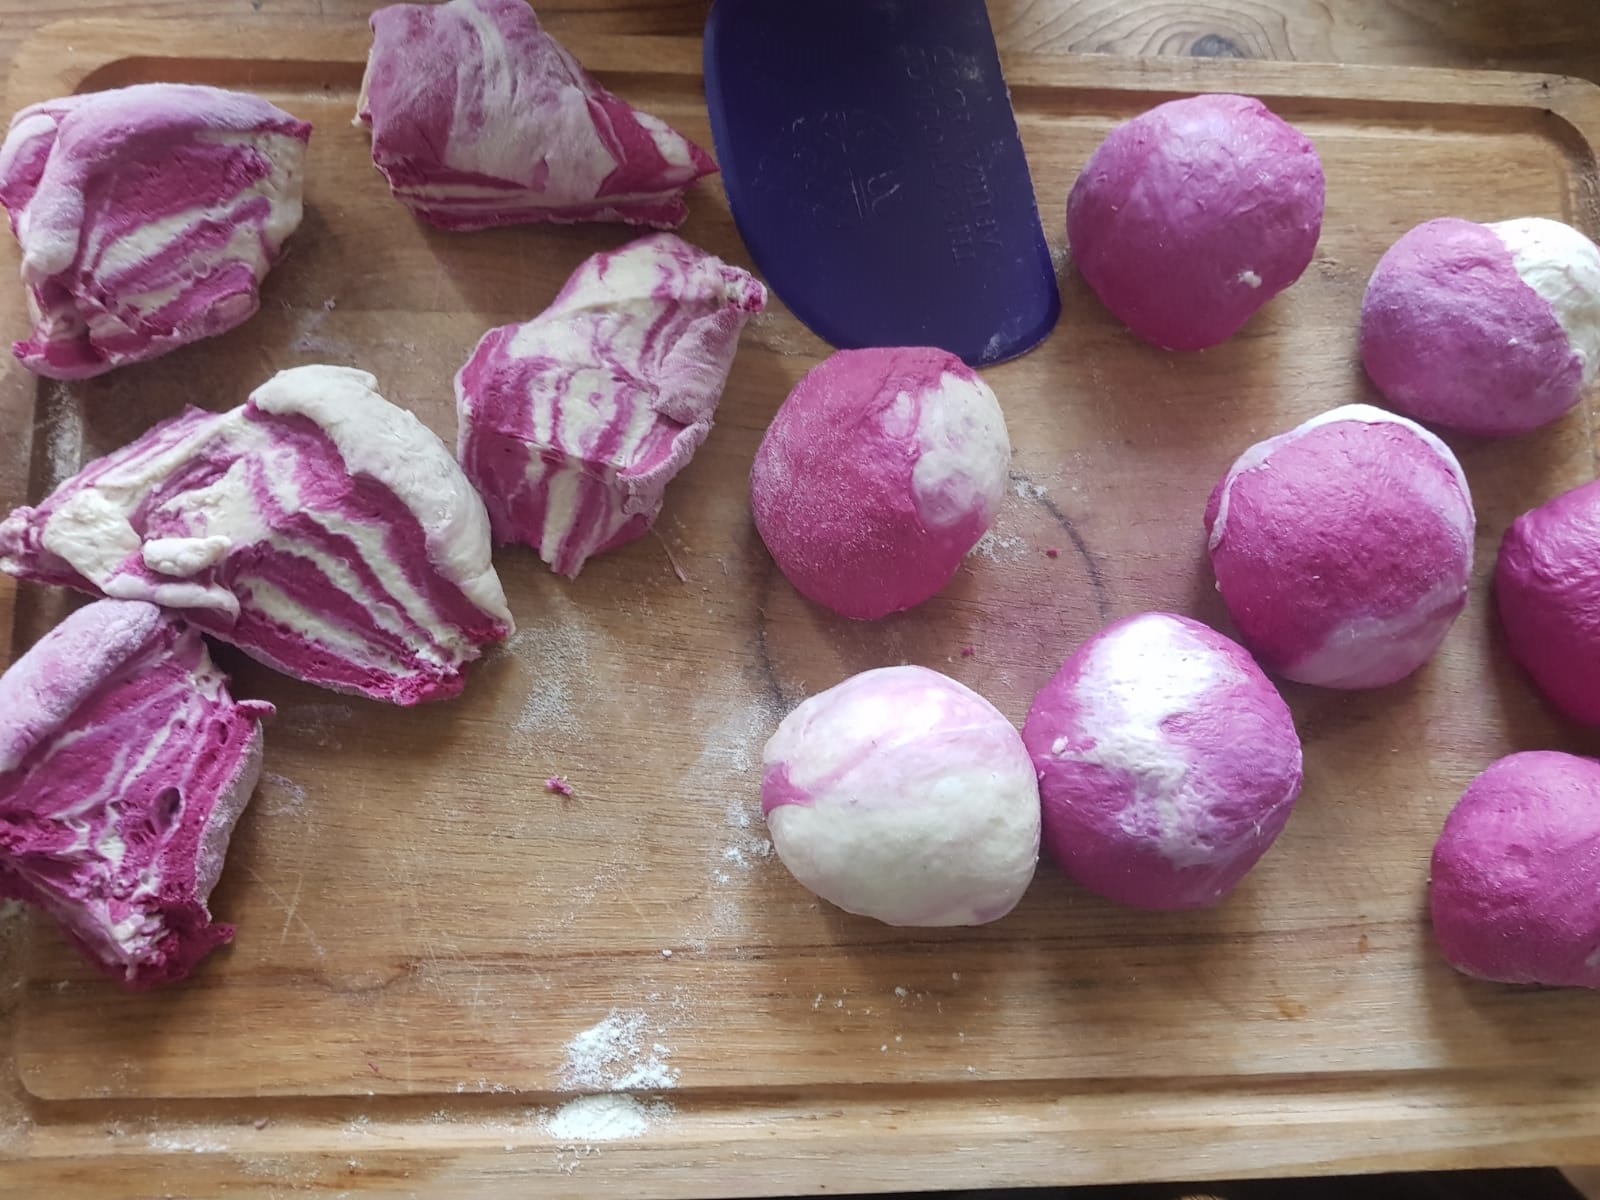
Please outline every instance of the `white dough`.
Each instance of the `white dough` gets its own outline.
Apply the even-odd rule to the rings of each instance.
[[[1040,840],[1040,799],[1034,770],[1018,732],[992,705],[963,685],[923,667],[901,666],[866,672],[804,702],[782,722],[764,752],[763,807],[779,857],[801,883],[842,909],[901,926],[974,925],[998,919],[1014,908],[1034,875]]]
[[[1589,389],[1600,374],[1600,248],[1572,226],[1545,218],[1521,218],[1494,223],[1488,226],[1509,249],[1518,275],[1549,304],[1573,348],[1583,357],[1582,388]]]

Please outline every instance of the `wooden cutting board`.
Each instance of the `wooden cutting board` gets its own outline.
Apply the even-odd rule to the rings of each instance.
[[[1112,124],[1176,93],[1251,90],[1316,140],[1330,181],[1324,240],[1306,277],[1224,348],[1180,357],[1144,347],[1108,318],[1061,257],[1065,313],[1056,336],[1031,356],[989,372],[1015,438],[1014,485],[994,531],[944,594],[915,613],[866,626],[832,618],[798,599],[768,560],[747,513],[746,472],[767,420],[825,348],[777,306],[749,327],[710,442],[673,486],[656,535],[559,581],[522,549],[497,558],[521,632],[474,669],[461,702],[405,712],[313,690],[222,651],[240,693],[276,703],[262,787],[240,826],[213,907],[239,934],[184,987],[127,997],[83,967],[44,921],[29,923],[25,978],[13,1015],[0,1192],[57,1196],[102,1185],[175,1195],[268,1194],[303,1187],[368,1194],[713,1196],[1600,1159],[1600,996],[1501,988],[1456,977],[1434,953],[1424,915],[1428,851],[1445,815],[1473,774],[1518,747],[1600,748],[1545,709],[1498,645],[1486,586],[1501,533],[1518,513],[1596,475],[1594,405],[1540,433],[1504,444],[1454,440],[1478,498],[1480,566],[1471,605],[1434,664],[1401,686],[1359,695],[1286,688],[1307,747],[1307,786],[1285,836],[1245,886],[1217,911],[1177,915],[1122,910],[1072,887],[1048,864],[1015,914],[980,930],[894,931],[818,904],[770,857],[756,795],[761,745],[788,706],[860,669],[910,660],[954,674],[1018,721],[1063,657],[1107,620],[1145,609],[1181,610],[1228,628],[1205,562],[1200,516],[1210,489],[1242,447],[1334,405],[1372,398],[1355,355],[1358,302],[1375,259],[1407,227],[1435,215],[1560,217],[1600,234],[1596,197],[1600,88],[1560,78],[1232,62],[1015,58],[1007,69],[1052,241],[1075,173]],[[621,228],[523,229],[450,236],[423,229],[390,198],[351,119],[367,38],[348,26],[249,33],[168,23],[57,26],[25,49],[9,82],[10,108],[58,93],[164,79],[253,89],[314,123],[305,222],[247,326],[157,362],[67,387],[4,368],[1,501],[15,504],[187,403],[230,408],[277,368],[318,361],[357,364],[452,442],[451,377],[485,328],[537,314],[583,257],[628,237]],[[643,1136],[603,1142],[546,1131],[575,1086],[569,1042],[607,1019],[636,1039],[602,1075],[641,1068],[678,1085],[638,1119]],[[616,38],[572,47],[620,93],[709,145],[695,42]],[[698,189],[684,237],[732,261],[746,261],[718,187]],[[61,616],[67,598],[30,587],[0,597],[14,655]],[[21,295],[5,290],[0,325],[9,337],[26,327]],[[571,779],[572,800],[544,790],[553,773]]]

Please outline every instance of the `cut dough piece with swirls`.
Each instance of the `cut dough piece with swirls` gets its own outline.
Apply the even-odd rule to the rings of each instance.
[[[576,576],[587,559],[641,537],[659,516],[667,484],[685,467],[708,435],[745,323],[766,304],[766,288],[754,277],[668,234],[656,234],[590,258],[575,272],[549,309],[529,323],[499,327],[486,334],[456,378],[460,457],[467,474],[485,498],[497,541],[530,544],[560,575]]]
[[[379,396],[373,376],[343,367],[307,366],[281,372],[255,391],[244,406],[219,414],[191,409],[81,471],[35,508],[18,508],[0,527],[0,569],[20,578],[160,604],[270,666],[316,685],[405,705],[458,694],[463,665],[512,630],[512,619],[490,557],[489,525],[482,503],[443,443],[415,417]]]
[[[400,4],[380,9],[370,18],[374,37],[358,104],[357,121],[371,126],[374,161],[399,199],[418,216],[444,229],[471,230],[527,222],[618,222],[667,229],[680,225],[688,214],[681,193],[697,179],[718,170],[708,154],[657,118],[639,111],[598,84],[564,48],[545,32],[525,0],[455,0],[441,5]]]
[[[0,894],[43,907],[93,965],[133,990],[183,979],[205,955],[234,936],[232,926],[214,922],[208,907],[234,827],[259,777],[262,759],[261,721],[274,712],[269,703],[233,700],[226,676],[212,663],[200,632],[149,604],[106,600],[80,609],[47,634],[0,678]]]
[[[35,324],[31,336],[13,347],[22,364],[38,374],[61,379],[83,378],[160,356],[183,345],[233,329],[258,311],[258,287],[302,219],[303,161],[312,126],[254,96],[199,85],[147,84],[47,101],[17,112],[0,152],[0,198],[23,251],[22,274]]]

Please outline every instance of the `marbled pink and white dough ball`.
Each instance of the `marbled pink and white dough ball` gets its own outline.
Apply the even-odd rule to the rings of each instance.
[[[1244,649],[1199,622],[1167,613],[1147,613],[1112,624],[1079,649],[1037,696],[1022,733],[1039,775],[1045,846],[1070,877],[1108,899],[1148,909],[1175,910],[1213,906],[1231,892],[1275,841],[1287,822],[1302,783],[1302,752],[1291,714],[1275,688]]]
[[[994,520],[1007,486],[1011,444],[995,393],[954,355],[931,347],[839,351],[806,375],[779,409],[759,449],[752,472],[751,495],[757,529],[784,575],[807,598],[854,619],[874,619],[919,605],[943,588]]]
[[[1426,222],[1408,232],[1384,255],[1373,274],[1362,308],[1361,351],[1368,374],[1391,405],[1413,417],[1476,435],[1497,436],[1524,433],[1554,421],[1575,406],[1600,373],[1600,248],[1572,227],[1549,219],[1528,218],[1483,225],[1453,217]]]
[[[1504,536],[1497,565],[1495,592],[1511,653],[1528,672],[1552,704],[1575,720],[1600,728],[1600,480],[1571,491],[1517,519]]]
[[[1013,725],[981,696],[944,675],[912,665],[867,671],[805,701],[784,720],[765,747],[761,802],[776,850],[796,880],[837,907],[896,926],[976,925],[999,919],[1017,904],[1035,873],[1040,837],[1040,801],[1033,765]]]
[[[1448,818],[1432,858],[1430,900],[1434,933],[1446,958],[1459,972],[1504,983],[1600,988],[1600,761],[1549,751],[1520,753],[1501,759],[1474,780]]]
[[[1082,276],[1111,312],[1140,337],[1167,350],[1202,350],[1228,340],[1265,304],[1296,281],[1311,262],[1321,232],[1326,182],[1319,157],[1310,141],[1255,99],[1236,95],[1204,95],[1164,103],[1114,129],[1078,176],[1068,200],[1067,228],[1072,255]]]
[[[1432,656],[1465,606],[1473,559],[1475,516],[1466,477],[1454,455],[1438,437],[1411,421],[1368,405],[1351,405],[1328,411],[1290,431],[1252,446],[1235,463],[1211,496],[1204,519],[1217,585],[1246,644],[1266,668],[1298,682],[1347,689],[1387,686],[1412,673]]]

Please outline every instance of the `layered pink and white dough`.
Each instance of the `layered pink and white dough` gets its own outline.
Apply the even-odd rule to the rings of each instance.
[[[1600,248],[1571,226],[1538,217],[1484,225],[1450,217],[1423,223],[1405,234],[1381,259],[1370,281],[1362,309],[1361,352],[1367,372],[1387,401],[1409,416],[1474,435],[1497,436],[1523,433],[1548,424],[1572,409],[1600,375]]]
[[[22,275],[33,320],[32,334],[13,349],[27,369],[57,379],[79,379],[152,358],[240,325],[258,310],[260,284],[302,218],[303,162],[311,127],[256,96],[194,85],[147,84],[65,97],[27,107],[16,114],[0,152],[0,197],[22,250]]]
[[[1432,657],[1465,606],[1473,560],[1475,517],[1467,479],[1456,457],[1438,437],[1408,419],[1364,404],[1334,409],[1244,451],[1213,492],[1204,517],[1217,585],[1245,642],[1265,668],[1297,682],[1343,689],[1380,688],[1410,675]]]
[[[397,198],[418,216],[445,230],[473,230],[516,223],[602,221],[675,229],[688,215],[682,192],[696,180],[718,170],[712,159],[700,148],[652,115],[639,111],[598,84],[562,46],[544,32],[526,0],[455,0],[439,5],[400,4],[377,10],[371,18],[373,41],[358,104],[358,119],[371,127],[373,158]]]
[[[840,350],[807,374],[779,409],[758,450],[750,480],[755,523],[770,553],[788,580],[807,598],[853,619],[874,619],[917,606],[941,590],[994,521],[1007,486],[1011,444],[1000,405],[990,388],[954,355],[932,348]]]
[[[1311,262],[1321,232],[1326,180],[1313,143],[1253,98],[1219,93],[1166,102],[1114,129],[1084,167],[1070,193],[1067,212],[1068,243],[1079,271],[1107,308],[1139,337],[1164,349],[1182,351],[1210,348],[1229,339],[1264,305],[1295,282]]]
[[[1247,651],[1199,622],[1165,613],[1146,613],[1112,624],[1079,649],[1037,696],[1021,735],[1038,773],[1045,845],[1069,877],[1103,897],[1145,909],[1176,910],[1213,906],[1227,896],[1270,848],[1288,821],[1302,782],[1302,747],[1286,704]]]
[[[1470,976],[1503,983],[1600,988],[1600,762],[1557,751],[1518,752],[1497,762],[1472,782],[1447,820],[1432,857],[1430,902],[1435,938],[1451,966]]]
[[[1036,871],[1040,833],[1039,792],[1032,763],[1013,725],[982,697],[952,679],[921,667],[899,666],[865,672],[803,702],[786,717],[763,750],[762,808],[779,858],[802,885],[841,909],[897,926],[977,925],[999,919],[1016,906]]]
[[[307,366],[281,372],[253,392],[247,404],[222,414],[190,409],[86,467],[36,507],[17,509],[0,526],[0,570],[20,578],[160,605],[288,675],[336,690],[405,705],[457,694],[464,665],[512,630],[512,619],[490,557],[489,525],[482,503],[443,443],[415,417],[379,396],[373,376],[344,367]]]
[[[1511,652],[1554,706],[1573,719],[1600,729],[1600,480],[1579,487],[1518,518],[1508,530],[1501,544],[1495,582],[1497,604]]]
[[[0,678],[0,896],[21,899],[47,910],[90,962],[132,990],[183,979],[212,949],[233,939],[233,927],[213,921],[207,902],[222,870],[231,833],[256,784],[262,759],[262,721],[274,711],[268,703],[233,700],[226,676],[213,665],[199,631],[148,603],[103,600],[80,609],[40,640]]]
[[[708,437],[745,323],[766,306],[767,289],[752,276],[668,234],[655,234],[584,261],[547,311],[528,323],[498,327],[484,336],[455,379],[459,461],[486,504],[496,542],[528,544],[559,574],[574,578],[588,559],[639,538],[651,527],[661,511],[667,486]]]

